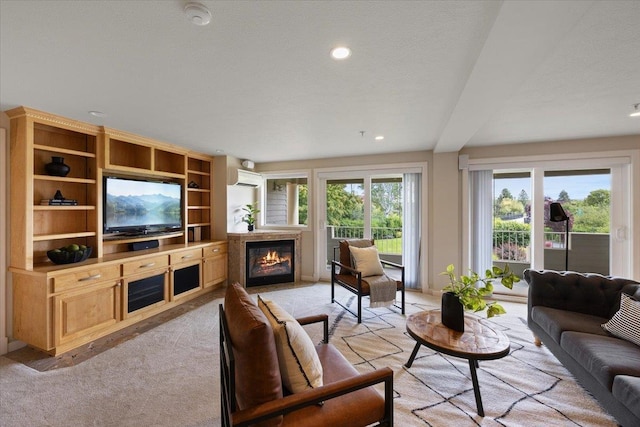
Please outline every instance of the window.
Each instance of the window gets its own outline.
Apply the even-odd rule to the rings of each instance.
[[[263,188],[264,212],[264,221],[266,226],[304,226],[308,225],[308,198],[309,194],[308,177],[306,173],[296,173],[298,174],[274,175],[262,174],[265,178],[265,184]]]

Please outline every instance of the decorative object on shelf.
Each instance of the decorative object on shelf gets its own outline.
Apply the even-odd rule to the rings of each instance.
[[[199,186],[195,181],[191,180],[188,184],[188,188],[199,188]]]
[[[499,280],[502,285],[509,289],[513,289],[513,283],[520,279],[511,272],[507,264],[504,269],[495,266],[485,271],[484,277],[471,270],[469,275],[456,276],[454,265],[450,264],[445,272],[440,273],[449,277],[450,284],[443,288],[442,308],[442,323],[446,326],[460,332],[464,332],[464,314],[450,299],[456,297],[463,308],[471,311],[478,312],[487,309],[487,318],[506,313],[502,306],[496,302],[487,302],[484,298],[493,292],[493,281]],[[448,310],[453,307],[454,313]]]
[[[78,204],[77,200],[73,199],[66,199],[62,194],[60,190],[57,190],[55,194],[52,199],[42,199],[40,205],[61,206],[74,206]]]
[[[63,177],[67,176],[70,171],[70,167],[64,163],[64,158],[57,156],[52,156],[52,162],[45,165],[45,170],[48,175],[55,176]]]
[[[257,207],[257,202],[252,203],[254,204],[250,204],[244,205],[246,206],[241,209],[247,212],[244,216],[242,220],[243,222],[247,223],[248,227],[248,231],[253,231],[256,220],[257,218],[257,214],[261,211]]]
[[[55,194],[53,198],[53,200],[65,200],[64,196],[62,195],[61,190],[58,189]]]
[[[92,247],[88,247],[84,245],[71,244],[64,247],[48,251],[47,254],[48,258],[55,264],[67,264],[85,261],[91,255]]]

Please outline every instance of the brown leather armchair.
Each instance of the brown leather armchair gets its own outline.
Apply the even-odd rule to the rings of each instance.
[[[342,426],[393,426],[393,371],[387,367],[360,375],[337,349],[328,343],[328,318],[326,314],[297,319],[301,326],[322,321],[324,325],[324,341],[315,347],[323,368],[323,385],[291,395],[282,387],[273,331],[269,322],[240,284],[228,286],[224,305],[219,305],[220,327],[221,410],[222,426],[303,426],[307,427]],[[384,383],[384,398],[371,386]]]
[[[331,264],[331,301],[336,303],[352,314],[357,317],[357,322],[361,324],[362,318],[362,298],[366,296],[370,296],[370,285],[366,277],[363,277],[361,272],[356,269],[352,266],[349,240],[343,240],[339,242],[339,261],[333,260]],[[394,306],[400,309],[402,314],[405,314],[405,288],[404,283],[405,279],[404,266],[396,263],[380,259],[380,261],[383,266],[395,268],[400,272],[400,280],[396,280],[396,286],[397,290],[401,295],[401,305],[394,304]],[[335,299],[335,286],[336,284],[353,293],[357,296],[357,312],[353,311],[339,301]],[[356,239],[364,247],[374,245],[374,239]]]

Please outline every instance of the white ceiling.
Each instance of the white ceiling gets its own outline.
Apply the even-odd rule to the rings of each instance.
[[[87,122],[112,127],[209,153],[223,153],[260,162],[421,150],[458,151],[461,147],[632,134],[640,134],[640,118],[629,118],[633,103],[640,103],[640,1],[242,1],[202,1],[213,13],[212,23],[201,28],[188,22],[183,12],[185,1],[0,1],[0,108],[4,110],[23,105]],[[354,52],[348,60],[337,62],[328,57],[331,47],[346,43]],[[102,111],[108,116],[98,119],[87,115],[90,110]],[[385,135],[384,141],[374,141],[375,135]]]

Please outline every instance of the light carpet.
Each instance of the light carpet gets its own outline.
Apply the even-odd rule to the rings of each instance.
[[[481,362],[478,372],[486,417],[478,417],[467,361],[443,355],[422,347],[410,369],[404,367],[416,342],[406,334],[405,318],[391,308],[365,309],[363,324],[357,324],[355,318],[330,301],[330,287],[326,284],[305,285],[256,288],[250,292],[266,295],[297,317],[317,313],[327,313],[330,317],[332,342],[360,372],[388,365],[394,371],[395,421],[396,426],[569,426],[616,426],[615,422],[544,347],[536,347],[525,324],[526,307],[521,304],[505,303],[508,314],[491,321],[511,339],[511,354],[500,360]],[[0,425],[4,427],[25,426],[219,426],[218,305],[223,299],[217,299],[159,326],[75,366],[42,372],[0,356]],[[418,311],[437,307],[439,299],[410,291],[407,295],[407,315]],[[315,342],[321,341],[321,328],[316,325],[307,329]],[[340,300],[353,302],[351,294],[345,291],[337,293]]]

